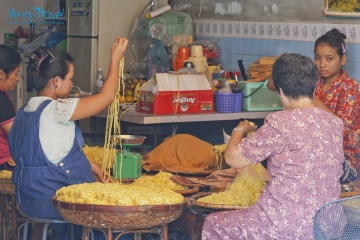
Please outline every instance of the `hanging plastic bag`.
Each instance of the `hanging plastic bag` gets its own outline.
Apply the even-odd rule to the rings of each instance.
[[[163,43],[162,43],[161,39],[157,39],[155,43],[150,49],[147,56],[146,65],[146,70],[145,68],[146,74],[146,79],[150,79],[155,76],[155,73],[166,73],[170,71],[170,60]]]

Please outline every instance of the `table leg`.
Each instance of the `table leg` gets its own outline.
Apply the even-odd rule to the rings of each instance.
[[[107,230],[107,240],[112,240],[112,229],[110,228],[108,229]]]
[[[1,200],[0,204],[1,218],[1,226],[2,240],[6,240],[7,236],[6,238],[6,233],[7,229],[6,228],[5,213],[4,213],[6,205],[6,195],[4,194],[0,194],[0,202]]]
[[[164,224],[166,225],[163,225],[162,229],[163,227],[163,234],[164,240],[168,240],[168,224]]]
[[[17,224],[16,207],[16,199],[15,194],[12,194],[11,197],[11,207],[12,223],[12,232],[13,240],[17,240]]]
[[[89,240],[89,228],[84,226],[82,228],[82,240]]]

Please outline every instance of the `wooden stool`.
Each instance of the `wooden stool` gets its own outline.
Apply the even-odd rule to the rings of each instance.
[[[24,226],[23,232],[23,236],[22,240],[26,240],[28,230],[28,226],[30,222],[35,223],[44,223],[43,229],[42,232],[42,240],[46,240],[47,236],[48,226],[49,228],[50,223],[61,224],[66,224],[70,222],[68,222],[62,219],[52,219],[40,218],[32,217],[28,216]],[[95,240],[94,235],[92,230],[90,229],[88,232],[89,235],[90,233],[90,239]],[[73,229],[71,229],[71,239],[74,240],[75,238],[73,234]],[[71,225],[72,228],[73,226],[73,224],[70,223]]]
[[[120,237],[126,234],[130,233],[134,233],[135,235],[134,239],[137,240],[137,239],[141,239],[141,233],[157,233],[160,237],[161,240],[168,240],[168,224],[164,224],[164,225],[143,229],[138,229],[123,231],[119,231],[111,229],[107,229],[106,232],[106,240],[112,240],[113,233],[118,234],[115,239],[116,240],[120,239]],[[88,236],[90,228],[83,226],[82,236],[82,240],[89,240]]]

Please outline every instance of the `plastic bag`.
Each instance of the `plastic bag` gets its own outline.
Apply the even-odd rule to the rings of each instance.
[[[23,51],[25,55],[29,56],[36,50],[41,46],[45,46],[46,44],[47,39],[49,38],[50,34],[51,33],[47,32],[38,37],[33,41],[29,43],[24,45],[23,47]]]
[[[195,41],[189,44],[189,48],[190,48],[195,45],[201,45],[203,48],[203,56],[207,58],[208,64],[219,64],[220,62],[221,54],[221,50],[218,44],[220,38],[217,38],[211,41],[209,40],[203,40]]]
[[[146,79],[150,79],[155,76],[156,73],[165,73],[170,71],[170,60],[163,44],[161,40],[157,39],[155,43],[150,49],[147,56],[146,65]]]
[[[132,30],[128,46],[125,53],[125,71],[130,73],[139,75],[142,74],[146,75],[146,69],[148,53],[157,40],[160,38],[166,50],[170,62],[177,57],[178,47],[184,47],[193,41],[193,24],[191,16],[189,14],[170,10],[150,19],[144,16],[151,11],[151,6],[149,3],[138,16],[135,21]],[[155,5],[153,6],[155,10],[165,6],[162,2],[154,0]],[[171,64],[169,68],[173,68]]]
[[[230,83],[229,82],[225,82],[224,88],[223,86],[222,88],[218,90],[219,93],[226,94],[232,94],[232,91],[230,87]]]

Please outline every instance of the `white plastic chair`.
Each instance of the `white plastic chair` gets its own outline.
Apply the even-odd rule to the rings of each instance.
[[[345,198],[330,202],[325,204],[318,209],[314,216],[313,227],[314,239],[317,240],[346,240],[360,240],[360,196]]]

